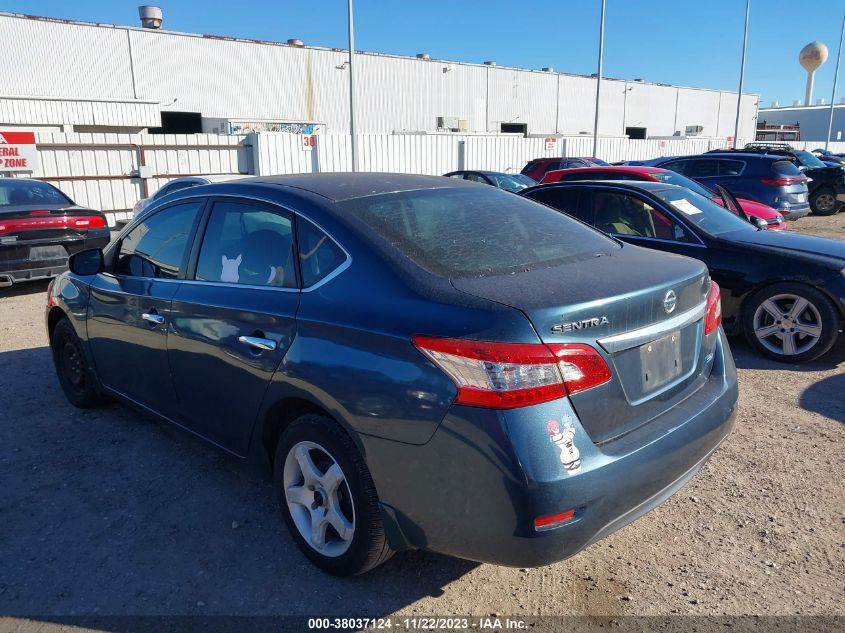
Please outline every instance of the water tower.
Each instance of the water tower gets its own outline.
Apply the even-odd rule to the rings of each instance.
[[[799,54],[799,62],[803,68],[807,71],[807,79],[804,105],[808,106],[812,104],[812,96],[815,72],[819,67],[825,63],[828,57],[828,49],[826,45],[818,41],[814,41],[802,48]]]

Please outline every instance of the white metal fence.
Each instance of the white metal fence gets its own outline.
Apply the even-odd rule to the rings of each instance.
[[[41,166],[32,176],[49,181],[63,190],[78,203],[105,211],[112,222],[128,219],[132,207],[139,198],[149,196],[170,179],[195,174],[250,174],[263,175],[311,172],[347,171],[351,169],[350,137],[346,135],[318,135],[315,147],[303,145],[303,136],[264,132],[240,136],[222,136],[206,134],[175,135],[75,134],[38,133],[37,140]],[[529,160],[540,157],[593,155],[592,137],[528,138],[518,136],[418,135],[360,134],[356,139],[360,170],[437,175],[460,169],[483,169],[517,173]],[[611,162],[700,153],[727,146],[727,141],[719,139],[654,139],[600,138],[598,144],[598,157]],[[811,150],[823,146],[823,142],[805,141],[791,143],[795,147]],[[845,152],[845,142],[830,143],[831,152]]]

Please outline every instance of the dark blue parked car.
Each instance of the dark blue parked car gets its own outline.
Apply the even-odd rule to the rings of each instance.
[[[395,549],[422,548],[470,559],[517,566],[545,564],[568,557],[654,508],[688,481],[730,431],[737,398],[736,372],[720,322],[719,290],[699,261],[624,244],[543,205],[484,185],[441,178],[383,174],[328,174],[264,178],[196,187],[163,197],[125,228],[106,250],[78,253],[48,292],[47,325],[60,385],[74,406],[91,406],[106,394],[186,429],[274,477],[281,509],[294,540],[314,563],[336,575],[358,574],[383,562]]]
[[[661,160],[642,161],[646,164],[678,172],[711,188],[721,185],[736,197],[748,199],[765,204],[775,209],[788,220],[794,220],[810,214],[809,194],[807,177],[802,173],[789,157],[771,154],[734,151],[719,153],[712,152],[702,155],[668,158]]]

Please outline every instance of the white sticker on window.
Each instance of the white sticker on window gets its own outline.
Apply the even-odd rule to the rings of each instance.
[[[688,215],[694,215],[702,213],[702,210],[698,208],[686,199],[682,198],[671,202],[672,205],[682,212]]]

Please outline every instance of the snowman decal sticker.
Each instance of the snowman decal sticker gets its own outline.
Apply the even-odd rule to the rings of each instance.
[[[580,453],[578,449],[574,444],[575,430],[570,422],[566,422],[561,430],[561,424],[555,420],[549,420],[547,427],[547,431],[551,442],[559,448],[560,452],[560,460],[567,473],[571,475],[579,473],[581,469],[581,464]]]

